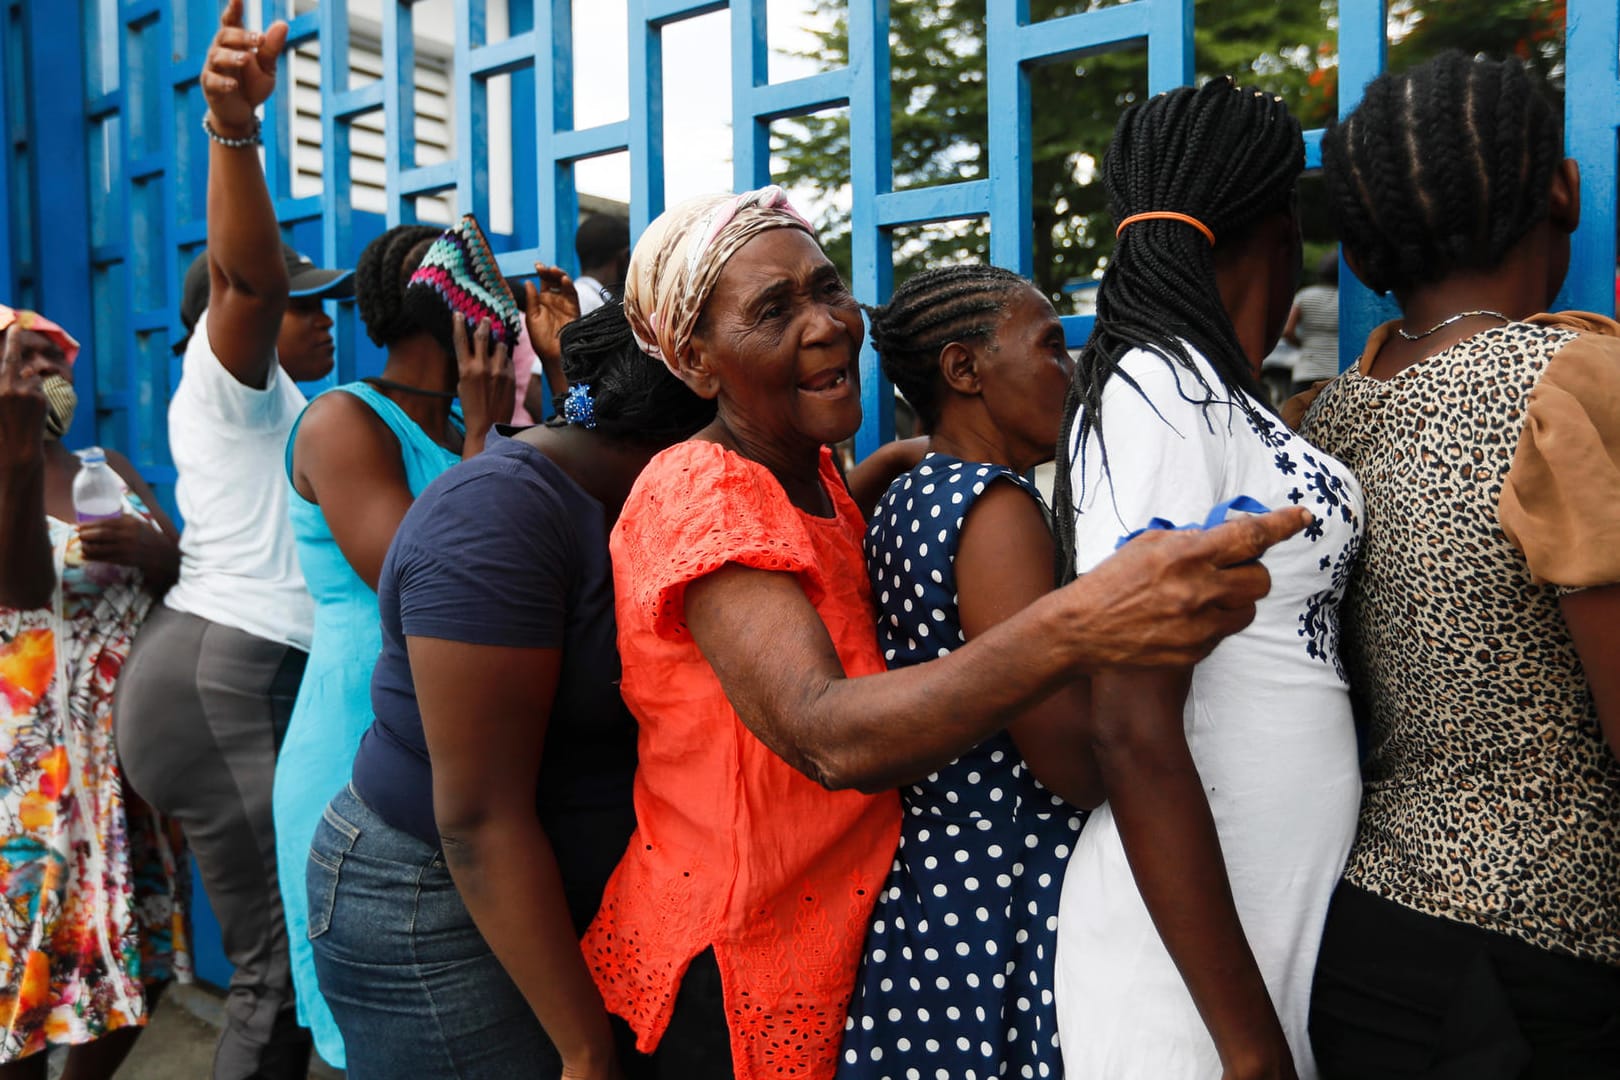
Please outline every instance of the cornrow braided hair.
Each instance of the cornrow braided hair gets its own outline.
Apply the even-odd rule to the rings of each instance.
[[[685,440],[714,420],[717,403],[697,396],[659,361],[649,357],[637,347],[620,301],[607,303],[563,328],[560,337],[563,369],[570,386],[587,385],[593,408],[596,431],[613,438],[662,447]],[[562,426],[565,422],[559,414],[547,422],[552,426]]]
[[[1564,154],[1560,115],[1533,75],[1517,58],[1481,61],[1451,50],[1407,71],[1374,78],[1350,117],[1329,127],[1322,144],[1324,177],[1343,245],[1364,283],[1380,294],[1441,280],[1456,270],[1487,271],[1500,264],[1511,248],[1547,214],[1552,175]]]
[[[1151,350],[1189,374],[1200,404],[1233,406],[1257,420],[1265,398],[1218,293],[1214,248],[1202,232],[1184,222],[1150,218],[1125,227],[1097,291],[1097,320],[1077,362],[1065,409],[1054,495],[1060,583],[1074,577],[1075,501],[1071,480],[1071,441],[1083,456],[1093,435],[1107,467],[1100,426],[1103,390],[1116,374],[1141,393],[1141,388],[1120,368],[1123,357],[1134,348]],[[1304,163],[1301,128],[1280,98],[1221,78],[1197,88],[1179,87],[1132,106],[1122,114],[1101,167],[1115,221],[1153,210],[1187,214],[1208,226],[1219,243],[1243,237],[1258,222],[1289,207]],[[1223,385],[1211,386],[1189,353],[1189,346],[1205,357]]]
[[[356,305],[368,337],[376,345],[384,348],[421,329],[404,309],[403,299],[406,283],[440,230],[431,226],[399,225],[385,231],[369,243],[362,252],[356,270]]]
[[[940,351],[948,344],[991,338],[1011,298],[1030,283],[1023,277],[1001,268],[987,265],[956,265],[924,271],[898,288],[886,305],[865,308],[870,319],[870,340],[881,361],[882,370],[916,412],[923,429],[932,433],[940,417],[942,384],[939,362]]]

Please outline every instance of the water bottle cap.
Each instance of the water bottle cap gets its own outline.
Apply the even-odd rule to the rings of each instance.
[[[106,461],[105,451],[99,446],[93,446],[87,448],[80,452],[81,461],[85,464],[104,464]]]

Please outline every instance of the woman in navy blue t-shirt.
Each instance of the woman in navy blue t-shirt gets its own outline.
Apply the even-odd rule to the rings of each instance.
[[[349,1077],[559,1075],[564,1067],[599,1067],[631,1053],[622,1025],[611,1025],[577,944],[634,826],[635,724],[621,701],[607,535],[630,488],[648,458],[710,422],[714,409],[635,348],[620,306],[600,308],[561,333],[570,393],[562,419],[508,436],[492,431],[484,453],[447,471],[421,493],[399,527],[378,581],[384,645],[372,681],[373,724],[360,745],[351,783],[327,806],[307,864],[310,928],[320,983],[348,1047]]]

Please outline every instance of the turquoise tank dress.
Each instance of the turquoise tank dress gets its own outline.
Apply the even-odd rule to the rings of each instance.
[[[334,1068],[346,1067],[341,1035],[319,990],[308,932],[306,867],[311,841],[326,804],[348,782],[359,741],[371,723],[370,682],[382,642],[377,594],[357,575],[336,543],[320,506],[307,501],[294,489],[289,509],[300,565],[315,603],[315,624],[309,659],[276,766],[273,801],[279,883],[284,907],[299,1022],[311,1030],[319,1055]],[[435,443],[396,403],[366,383],[357,381],[326,391],[352,394],[373,409],[398,439],[408,485],[413,497],[461,458]],[[286,451],[286,469],[291,484],[294,425]],[[459,404],[452,419],[460,425]]]

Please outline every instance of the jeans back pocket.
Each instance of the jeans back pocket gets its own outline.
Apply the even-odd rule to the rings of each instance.
[[[306,867],[306,888],[308,912],[308,939],[314,941],[330,928],[343,860],[358,840],[360,829],[328,805],[324,810],[311,844]]]

